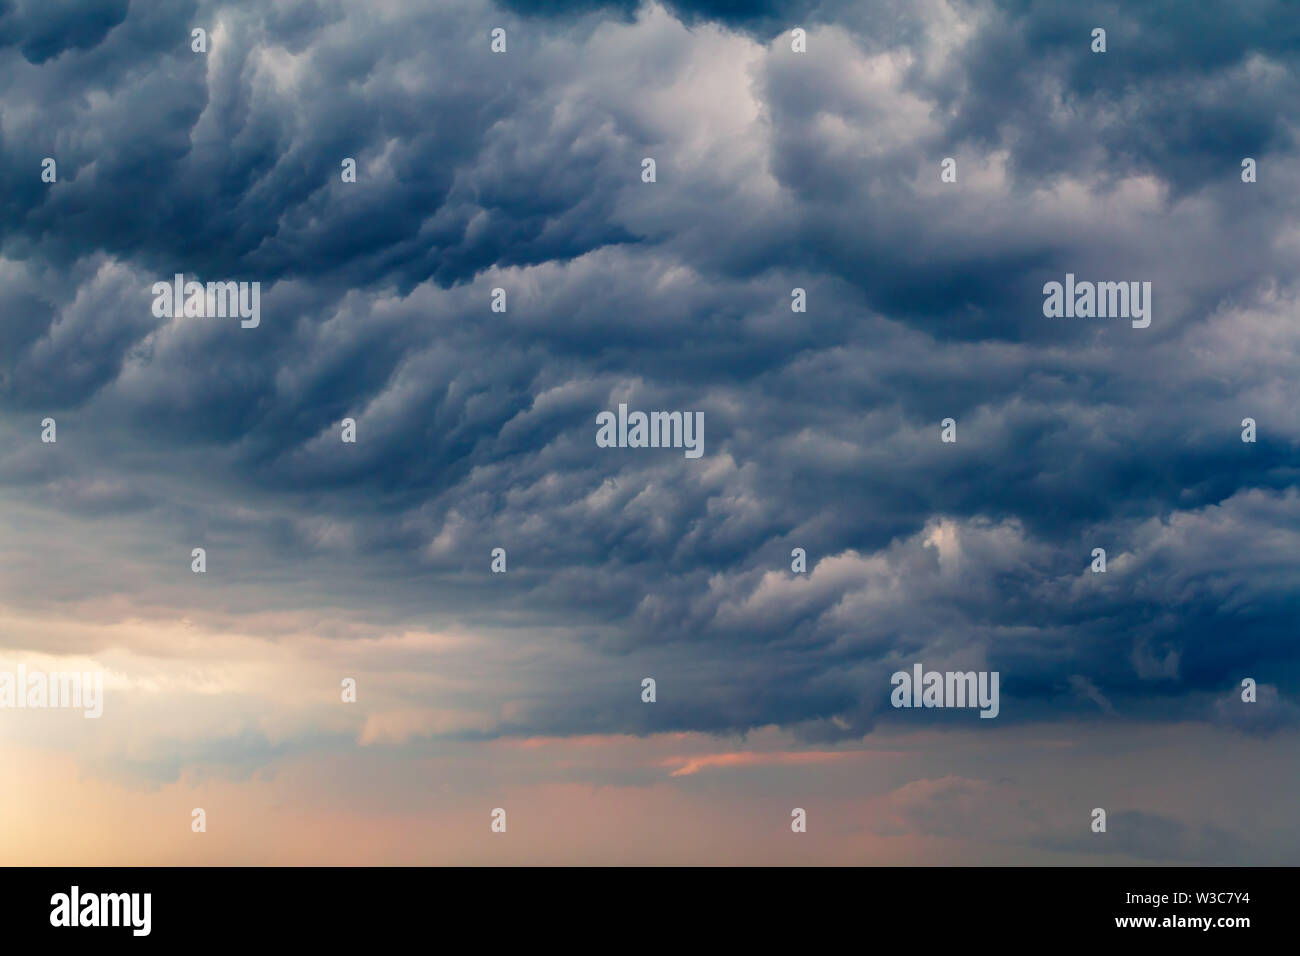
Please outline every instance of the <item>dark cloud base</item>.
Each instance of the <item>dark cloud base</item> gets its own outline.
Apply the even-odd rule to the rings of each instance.
[[[1194,12],[1168,3],[1084,11],[1045,3],[924,5],[673,5],[670,16],[623,3],[364,13],[343,5],[103,4],[8,4],[0,17],[0,76],[4,76],[0,209],[1,479],[13,501],[84,521],[86,538],[121,527],[125,562],[68,587],[226,612],[335,606],[368,615],[378,630],[405,622],[519,632],[557,628],[594,673],[652,665],[671,691],[653,714],[620,706],[622,684],[559,678],[541,689],[527,719],[482,734],[744,730],[776,723],[816,740],[855,737],[902,716],[886,707],[889,672],[918,659],[1004,672],[1003,720],[1210,720],[1260,734],[1293,727],[1300,520],[1295,387],[1296,21],[1284,4],[1241,4]],[[618,403],[705,412],[706,457],[595,448],[595,414]],[[1040,287],[1065,274],[1154,282],[1156,319],[1146,331],[1113,321],[1044,319]],[[148,287],[175,274],[263,282],[262,326],[153,319]],[[755,55],[745,85],[762,110],[734,136],[717,134],[709,98],[741,95],[704,70],[728,42]],[[1222,702],[1246,676],[1277,690],[1247,721]],[[185,574],[189,541],[206,541],[226,570],[196,586]],[[1095,57],[1085,38],[1098,17],[1108,24],[1110,51]],[[804,24],[814,52],[792,55],[783,33]],[[190,27],[214,29],[210,54],[189,52]],[[511,555],[508,576],[488,574],[488,553],[499,545]],[[941,157],[959,158],[959,186],[938,186]],[[36,443],[45,414],[59,419],[57,448]],[[487,31],[507,27],[510,53],[488,54]],[[810,575],[789,574],[791,548],[807,549]],[[358,445],[337,442],[342,417],[358,420]],[[58,184],[39,181],[42,157],[58,157]],[[939,420],[958,420],[958,444],[939,443]],[[1241,157],[1258,159],[1259,183],[1240,182]],[[339,182],[341,157],[357,158],[358,183]],[[1109,553],[1107,576],[1087,572],[1096,546]],[[645,155],[658,158],[659,182],[639,182]],[[791,288],[807,289],[809,312],[789,312]],[[508,313],[488,310],[494,287],[509,292]],[[1239,440],[1245,416],[1259,421],[1258,443]],[[953,714],[905,714],[943,727]],[[148,587],[123,568],[149,568]]]

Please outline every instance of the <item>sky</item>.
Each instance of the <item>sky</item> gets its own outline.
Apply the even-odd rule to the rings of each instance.
[[[102,673],[104,713],[0,706],[0,863],[29,865],[372,864],[1255,865],[1300,863],[1300,670],[1295,633],[1300,602],[1300,198],[1300,21],[1283,1],[1204,5],[919,0],[659,3],[0,0],[0,671]],[[1000,675],[997,718],[966,708],[895,708],[891,675],[917,666]],[[596,416],[619,407],[702,414],[704,452],[598,445]],[[259,282],[261,320],[157,314],[153,285],[178,273],[201,282]],[[1150,283],[1150,322],[1044,314],[1044,285],[1077,280]]]

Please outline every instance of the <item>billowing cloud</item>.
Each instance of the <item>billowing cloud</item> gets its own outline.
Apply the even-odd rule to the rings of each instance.
[[[1283,4],[1195,11],[1107,9],[1108,53],[1089,52],[1090,16],[1062,5],[982,2],[779,4],[405,4],[302,3],[10,5],[0,12],[0,171],[11,186],[0,200],[0,601],[5,654],[77,655],[116,669],[131,715],[117,742],[82,754],[96,772],[160,783],[200,765],[237,776],[343,747],[406,752],[453,741],[784,732],[791,756],[759,758],[721,744],[670,763],[682,782],[728,767],[823,768],[841,759],[816,757],[883,731],[953,733],[971,713],[892,710],[888,675],[910,665],[1001,673],[998,726],[1177,726],[1283,745],[1293,736],[1300,683],[1294,652],[1300,545],[1296,199],[1297,45]],[[1066,276],[1152,283],[1153,323],[1044,317],[1041,287]],[[618,406],[703,412],[705,453],[596,447],[596,414]],[[261,323],[154,315],[151,286],[173,277],[261,282]],[[967,808],[989,798],[975,773],[927,793],[903,790],[891,820],[926,829],[915,799]],[[1168,859],[1227,858],[1216,834],[1162,836]],[[370,706],[357,721],[335,713],[342,672],[361,673]],[[165,742],[145,728],[197,693],[207,702]],[[249,688],[267,679],[312,703],[296,710]],[[645,675],[659,682],[654,706],[638,699]],[[192,548],[207,549],[208,572],[190,573]],[[507,30],[508,52],[489,51],[491,28]],[[1261,687],[1255,704],[1234,691],[1247,676]],[[808,53],[791,50],[792,27],[807,29]],[[208,30],[208,53],[190,51],[196,26]],[[1258,161],[1258,182],[1241,181],[1242,158]],[[508,552],[507,574],[488,569],[496,547]],[[939,421],[952,417],[958,441],[940,442]],[[41,181],[43,158],[57,159],[58,182]],[[45,417],[57,420],[57,443],[39,440]],[[357,443],[340,441],[342,419],[356,420]],[[956,159],[957,182],[940,181],[943,158]]]

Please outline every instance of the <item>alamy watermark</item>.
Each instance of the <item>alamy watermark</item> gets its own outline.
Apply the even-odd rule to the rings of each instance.
[[[662,448],[685,448],[684,456],[689,459],[699,458],[703,453],[704,412],[656,411],[648,413],[639,411],[627,412],[627,405],[620,403],[617,415],[611,411],[602,411],[596,417],[598,428],[596,440],[597,447]]]
[[[83,709],[83,716],[88,719],[98,719],[103,713],[103,671],[85,672],[48,672],[28,669],[25,664],[19,664],[16,673],[0,669],[0,709]]]
[[[183,317],[210,317],[214,318],[239,317],[243,328],[256,328],[260,323],[260,282],[211,282],[185,281],[183,274],[177,273],[172,282],[160,281],[153,284],[152,292],[155,297],[152,309],[154,316],[160,318]]]
[[[1146,328],[1151,324],[1151,281],[1139,281],[1076,282],[1074,273],[1066,273],[1064,284],[1053,281],[1043,285],[1043,314],[1048,317],[1087,318],[1131,318],[1132,328]]]
[[[894,708],[927,707],[979,707],[981,718],[996,718],[1000,712],[999,693],[999,672],[952,672],[924,671],[922,664],[916,663],[912,672],[898,671],[891,676],[891,684],[895,686],[891,696],[891,703]]]
[[[130,927],[134,936],[148,936],[151,931],[151,893],[82,893],[77,885],[73,885],[68,893],[56,893],[51,898],[50,925],[54,927]]]

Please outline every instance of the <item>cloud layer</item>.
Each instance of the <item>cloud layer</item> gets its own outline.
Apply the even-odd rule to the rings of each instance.
[[[113,668],[129,719],[100,738],[64,740],[96,774],[159,784],[201,767],[239,775],[358,746],[417,755],[442,745],[557,737],[781,732],[792,753],[839,753],[881,733],[956,733],[972,715],[890,709],[889,673],[912,666],[1000,671],[1003,701],[992,735],[1027,726],[1109,735],[1113,726],[1180,728],[1179,753],[1200,733],[1292,749],[1300,712],[1294,634],[1300,579],[1297,214],[1297,27],[1283,4],[1249,3],[1211,11],[977,2],[729,5],[298,3],[18,3],[0,8],[0,316],[0,591],[6,655],[83,655]],[[704,412],[705,454],[595,447],[595,414],[618,405]],[[1043,317],[1041,286],[1065,275],[1153,283],[1153,323]],[[152,315],[150,286],[175,275],[262,282],[262,324]],[[930,804],[1009,807],[995,778],[951,776],[939,760],[879,811],[906,830],[926,831]],[[1133,831],[1166,833],[1169,858],[1235,860],[1217,830],[1152,818]],[[1047,808],[1019,845],[1078,853]],[[662,771],[686,778],[751,764],[717,750]],[[365,715],[339,714],[338,680],[358,676]],[[638,699],[644,675],[659,681],[654,707]],[[208,550],[207,574],[190,573],[191,548]],[[1090,53],[1089,32],[1107,27],[1108,52]],[[489,573],[495,547],[507,549],[509,573]],[[507,30],[507,53],[489,52],[491,28]],[[57,444],[39,441],[44,417],[58,420]],[[1238,697],[1245,677],[1261,685],[1256,705]],[[791,549],[806,549],[808,573],[791,573]],[[807,29],[807,54],[791,51],[792,27]],[[357,421],[357,444],[338,440],[344,417]],[[57,159],[58,182],[41,182],[42,158]],[[956,158],[957,183],[939,181],[943,158]],[[189,49],[196,26],[208,30],[207,54]],[[939,441],[939,421],[952,417],[958,442]],[[1242,183],[1242,158],[1257,160],[1258,182]],[[1161,857],[1134,836],[1133,857]],[[162,735],[158,719],[192,710]]]

